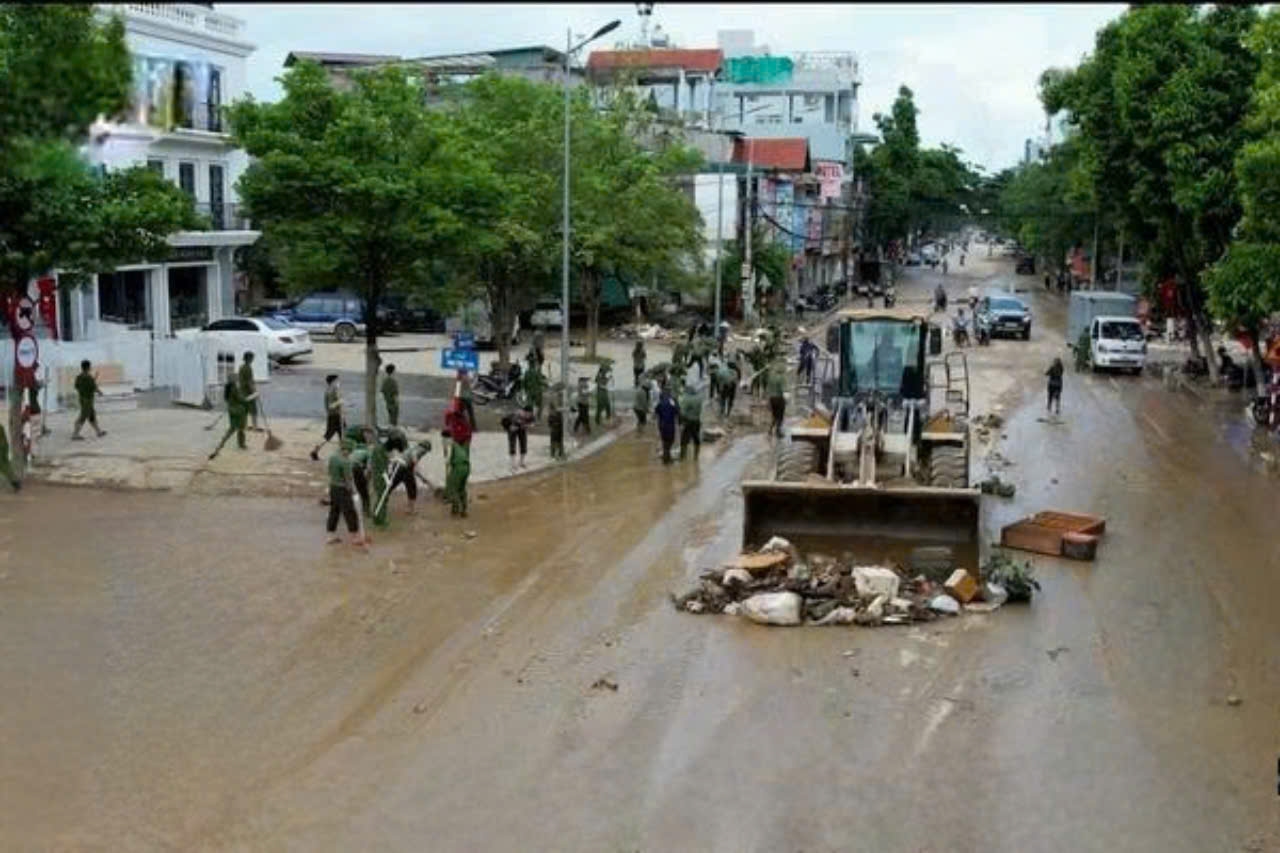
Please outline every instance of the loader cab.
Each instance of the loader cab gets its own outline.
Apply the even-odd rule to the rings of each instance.
[[[881,314],[848,317],[839,324],[839,345],[840,361],[839,394],[843,397],[855,397],[871,392],[908,400],[922,399],[925,395],[926,352],[929,340],[929,327],[923,318]]]

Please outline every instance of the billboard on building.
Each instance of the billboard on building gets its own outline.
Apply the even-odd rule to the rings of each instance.
[[[843,179],[843,164],[837,161],[818,161],[814,166],[815,173],[820,180],[820,189],[819,198],[823,200],[840,198]]]

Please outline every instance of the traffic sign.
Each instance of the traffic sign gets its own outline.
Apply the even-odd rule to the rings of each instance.
[[[35,338],[26,333],[17,338],[15,348],[15,366],[14,377],[16,386],[24,389],[36,385],[36,369],[38,362],[38,346]]]
[[[475,335],[473,331],[468,330],[464,331],[456,331],[453,335],[453,343],[455,349],[475,349]]]
[[[441,353],[441,365],[443,369],[454,370],[466,370],[473,373],[478,372],[479,364],[479,355],[474,349],[443,349]]]
[[[34,325],[34,315],[35,305],[30,298],[23,296],[18,300],[17,307],[15,314],[15,323],[20,333],[30,332]]]

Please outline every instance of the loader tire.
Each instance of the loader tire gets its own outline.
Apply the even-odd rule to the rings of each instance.
[[[792,441],[780,450],[777,461],[777,480],[784,482],[805,482],[810,474],[817,473],[818,469],[818,448],[814,443],[806,441]]]
[[[967,461],[964,448],[950,445],[939,445],[931,448],[929,463],[929,482],[931,486],[941,488],[967,488],[968,481]]]

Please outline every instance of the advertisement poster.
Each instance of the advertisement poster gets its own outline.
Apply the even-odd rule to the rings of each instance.
[[[794,187],[789,181],[779,181],[777,185],[777,206],[774,218],[779,224],[785,228],[789,227],[793,217]],[[785,242],[790,238],[785,234],[778,234],[779,238]]]
[[[819,198],[824,201],[828,199],[839,199],[841,194],[841,185],[843,178],[843,164],[831,161],[819,161],[815,166],[815,172],[820,182],[820,191]]]

